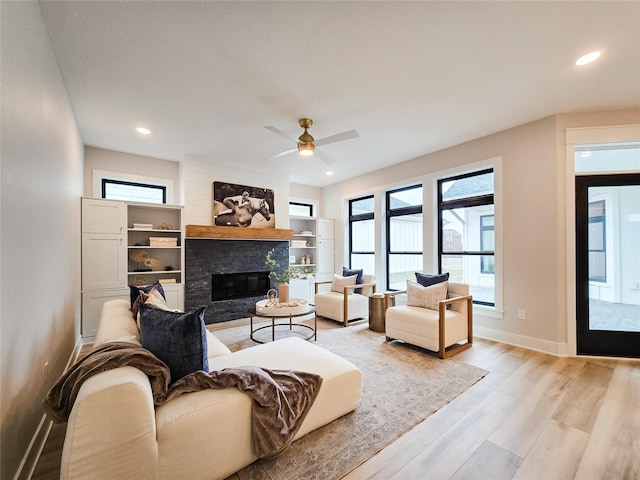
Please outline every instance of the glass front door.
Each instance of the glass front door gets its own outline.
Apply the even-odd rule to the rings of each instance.
[[[577,354],[635,357],[640,357],[640,174],[576,175],[576,262],[577,296],[576,300]]]

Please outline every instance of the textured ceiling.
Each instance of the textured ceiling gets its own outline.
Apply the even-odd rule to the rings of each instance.
[[[291,181],[320,187],[556,113],[632,107],[640,105],[640,2],[354,2],[44,1],[41,8],[85,145],[179,161],[192,154],[217,164],[236,165],[252,171],[288,171]],[[294,139],[302,133],[297,119],[310,116],[315,122],[309,132],[317,139],[352,129],[358,130],[358,138],[317,148],[335,160],[332,178],[325,175],[328,166],[317,157],[300,157],[296,152],[270,160],[264,158],[296,145],[263,127],[274,126]],[[580,69],[574,65],[575,58],[596,47],[604,53],[599,61]],[[153,134],[145,138],[134,131],[135,126],[148,126]]]

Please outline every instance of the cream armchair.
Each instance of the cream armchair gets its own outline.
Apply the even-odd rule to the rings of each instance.
[[[473,339],[472,324],[472,297],[469,293],[469,285],[448,282],[447,299],[438,302],[438,310],[414,306],[406,305],[406,291],[398,291],[385,293],[386,316],[385,321],[385,334],[388,341],[396,339],[436,352],[440,358],[446,358],[472,346]],[[396,299],[396,305],[393,304]]]
[[[370,294],[375,293],[376,289],[373,276],[364,274],[363,277],[363,283],[353,285],[345,286],[342,292],[328,291],[321,291],[322,285],[329,285],[333,283],[332,281],[323,281],[315,282],[315,304],[316,316],[325,317],[343,323],[345,327],[348,326],[348,321],[368,316],[368,298]],[[357,289],[361,289],[360,293],[353,293]]]

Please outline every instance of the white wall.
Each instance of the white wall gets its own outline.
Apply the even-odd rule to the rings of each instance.
[[[215,160],[193,156],[186,156],[183,165],[185,201],[185,225],[213,225],[213,182],[218,181],[270,189],[274,190],[274,210],[276,222],[276,228],[289,228],[288,204],[289,200],[289,184],[287,176],[280,176],[246,170],[240,168],[223,166],[215,164]]]
[[[173,161],[124,153],[95,147],[85,146],[84,153],[84,197],[100,197],[94,191],[94,172],[99,171],[114,172],[126,176],[132,181],[136,181],[136,177],[141,181],[152,179],[168,180],[173,186],[172,194],[167,196],[167,204],[182,204],[183,198],[180,163]]]
[[[82,193],[82,171],[83,151],[73,112],[55,59],[37,2],[1,2],[2,111],[1,176],[1,273],[0,277],[1,387],[0,478],[13,479],[23,460],[30,464],[37,449],[29,449],[30,442],[39,431],[43,415],[41,402],[49,388],[63,371],[80,336],[80,197]],[[48,378],[44,378],[44,363],[49,361]],[[22,472],[23,478],[29,472],[27,467]],[[33,454],[25,459],[25,452]]]
[[[494,157],[502,157],[503,233],[503,313],[500,319],[476,313],[475,319],[476,333],[502,341],[558,354],[567,353],[566,270],[566,222],[564,129],[573,126],[609,125],[635,123],[640,119],[640,110],[564,115],[546,118],[411,160],[325,188],[323,192],[324,215],[336,218],[336,270],[346,263],[346,199],[373,193],[379,198],[385,190],[432,179],[433,174]],[[434,222],[435,211],[424,211],[424,222]],[[384,225],[379,217],[375,223],[381,238]],[[518,309],[526,310],[526,320],[518,320]],[[434,248],[425,237],[425,252],[430,252]],[[384,251],[384,245],[377,240],[376,251]],[[434,267],[427,257],[424,265]]]

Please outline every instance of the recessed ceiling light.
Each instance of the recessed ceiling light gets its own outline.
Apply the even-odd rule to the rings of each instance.
[[[136,130],[139,133],[144,135],[148,135],[152,133],[151,132],[148,128],[142,127],[137,127]]]
[[[331,176],[335,173],[334,172],[330,170],[325,172],[327,176]]]
[[[575,63],[578,66],[582,66],[590,63],[596,60],[600,57],[601,53],[600,51],[592,51],[580,57]]]

